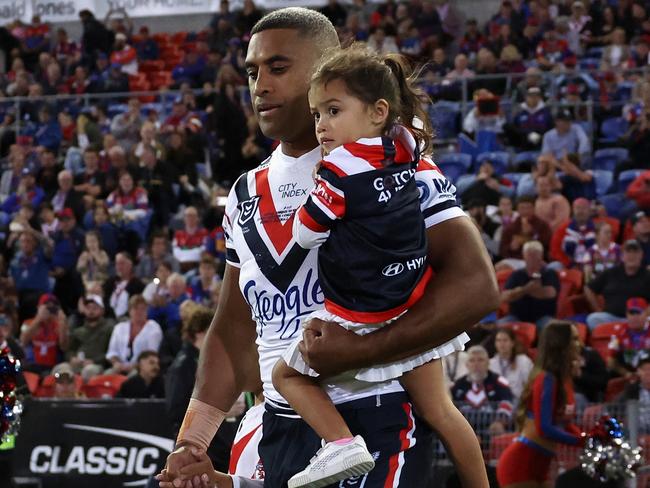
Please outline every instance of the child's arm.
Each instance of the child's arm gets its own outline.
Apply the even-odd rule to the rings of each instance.
[[[315,180],[316,184],[306,202],[297,210],[293,225],[293,235],[296,241],[302,248],[309,249],[319,247],[328,239],[330,230],[335,221],[344,217],[345,213],[345,196],[337,183],[339,179],[333,172],[321,167]]]

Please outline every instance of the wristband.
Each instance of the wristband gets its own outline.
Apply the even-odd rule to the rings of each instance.
[[[219,427],[228,413],[195,398],[191,398],[185,415],[177,437],[177,444],[184,442],[190,443],[206,451]]]

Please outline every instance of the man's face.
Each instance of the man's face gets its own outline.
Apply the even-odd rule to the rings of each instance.
[[[467,367],[468,373],[472,376],[476,378],[483,378],[487,374],[489,366],[489,362],[487,357],[484,354],[474,353],[469,356],[467,360]]]
[[[641,330],[645,324],[647,317],[647,311],[643,310],[634,309],[632,310],[627,310],[626,316],[629,327],[634,330]]]
[[[253,110],[258,119],[260,127],[265,136],[289,143],[298,141],[314,139],[314,121],[310,113],[308,100],[309,82],[315,63],[322,50],[316,47],[313,40],[302,36],[294,29],[271,29],[254,34],[250,41],[246,58],[246,67],[252,99]]]
[[[580,223],[585,223],[589,220],[590,214],[590,208],[588,204],[579,202],[573,204],[573,214],[576,221]]]
[[[551,186],[550,182],[547,178],[543,177],[539,177],[537,181],[537,192],[539,196],[546,198],[551,195]]]
[[[161,257],[165,255],[167,249],[166,240],[163,238],[158,237],[153,239],[152,246],[152,255],[157,258]]]
[[[92,172],[96,170],[98,166],[99,159],[97,153],[93,151],[85,152],[83,157],[86,168]]]
[[[177,299],[185,293],[186,286],[183,281],[179,279],[180,280],[174,280],[170,283],[168,288],[171,299]]]
[[[199,274],[202,279],[211,280],[213,279],[216,273],[214,267],[208,264],[200,264],[199,269]]]
[[[640,249],[624,249],[622,253],[622,261],[624,265],[630,268],[639,268],[641,265],[643,257],[643,251]]]
[[[149,356],[140,360],[138,365],[139,367],[140,375],[146,378],[154,378],[159,375],[160,369],[159,360],[158,356]]]
[[[97,320],[103,316],[104,309],[98,305],[94,302],[88,302],[86,305],[86,315],[85,313],[87,319],[93,321]]]
[[[19,243],[21,251],[25,254],[30,255],[33,253],[36,247],[36,243],[35,239],[31,234],[23,233],[20,238]]]
[[[197,226],[199,221],[198,214],[198,213],[195,209],[191,208],[185,211],[184,216],[184,222],[186,226],[186,227],[193,228]]]
[[[119,254],[115,258],[115,269],[117,275],[124,279],[130,275],[132,268],[132,264],[129,259]]]
[[[533,203],[529,202],[525,201],[527,202],[522,202],[518,203],[517,208],[517,210],[520,215],[520,217],[529,219],[530,218],[534,215],[534,207]]]
[[[539,250],[529,249],[523,252],[523,258],[526,264],[527,269],[535,271],[541,270],[543,263],[543,253],[539,252]]]
[[[646,217],[642,217],[634,224],[633,228],[634,234],[636,238],[644,240],[650,236],[650,218]]]
[[[54,389],[54,398],[74,398],[76,395],[76,387],[74,377],[69,375],[70,374],[65,373],[56,378]]]
[[[571,124],[571,122],[566,120],[561,120],[559,119],[555,121],[555,126],[557,130],[560,134],[564,134],[568,132],[570,128]]]
[[[62,171],[64,172],[59,173],[58,180],[59,187],[61,191],[65,192],[70,191],[71,187],[72,189],[73,181],[72,174],[66,171]]]

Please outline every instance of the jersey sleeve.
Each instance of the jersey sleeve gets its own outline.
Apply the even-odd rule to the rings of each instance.
[[[237,196],[235,190],[237,186],[237,183],[235,183],[229,193],[226,204],[222,225],[224,232],[226,263],[238,268],[241,267],[240,259],[234,245],[233,234],[233,226],[236,221],[239,212]],[[246,173],[239,178],[247,178]]]
[[[555,408],[557,395],[556,388],[556,382],[553,376],[546,373],[542,373],[543,378],[537,378],[533,386],[533,410],[537,431],[550,440],[570,445],[580,445],[580,437],[555,424],[553,419]]]
[[[420,193],[420,199],[421,209],[425,220],[425,224],[427,228],[447,220],[466,215],[458,205],[456,199],[456,189],[452,183],[444,177],[442,173],[434,163],[429,158],[422,158],[418,164],[415,177],[417,186]]]
[[[329,236],[331,226],[339,219],[343,218],[345,214],[345,195],[342,189],[341,179],[332,171],[322,165],[317,174],[315,184],[306,202],[297,210],[293,225],[293,234],[296,241],[300,246],[306,249],[316,248],[323,244]]]

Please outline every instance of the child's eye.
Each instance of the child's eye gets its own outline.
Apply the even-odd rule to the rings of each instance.
[[[320,118],[320,113],[316,112],[313,112],[312,114],[314,117],[317,122]]]
[[[337,107],[330,107],[328,111],[330,115],[332,115],[333,116],[338,114],[339,110]]]

